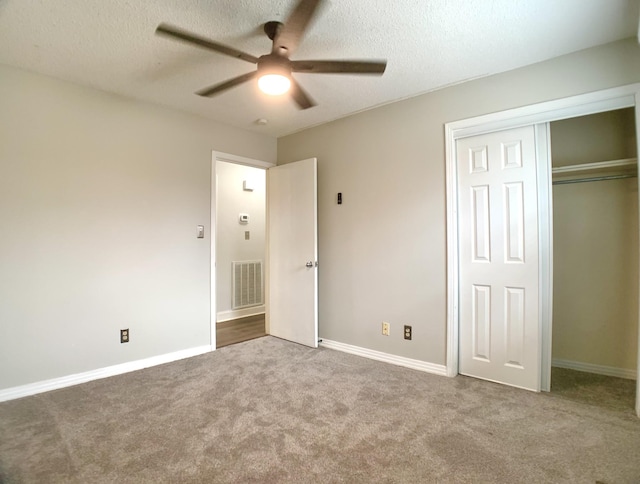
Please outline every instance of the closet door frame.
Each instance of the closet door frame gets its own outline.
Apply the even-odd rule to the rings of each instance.
[[[538,144],[538,174],[540,225],[540,262],[539,266],[540,286],[540,320],[541,390],[550,390],[553,270],[552,243],[552,200],[549,131],[549,122],[631,107],[635,108],[636,148],[640,155],[640,83],[638,83],[526,106],[445,124],[446,159],[447,219],[447,348],[446,362],[447,375],[452,377],[458,374],[459,342],[459,268],[458,209],[457,205],[456,140],[467,137],[523,126],[535,125]],[[636,413],[640,416],[640,334],[639,330],[636,389]],[[640,306],[636,317],[640,328]]]

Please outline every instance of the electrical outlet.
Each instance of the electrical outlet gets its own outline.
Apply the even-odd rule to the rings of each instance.
[[[382,335],[389,336],[390,334],[390,324],[387,322],[382,322]]]
[[[412,326],[406,325],[404,325],[404,339],[407,340],[411,340],[412,338]]]
[[[129,329],[121,329],[120,332],[120,342],[123,343],[128,343],[130,334],[129,333]]]

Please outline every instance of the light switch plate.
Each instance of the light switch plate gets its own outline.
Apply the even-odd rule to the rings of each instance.
[[[202,225],[198,225],[197,228],[197,238],[204,238],[204,226]]]

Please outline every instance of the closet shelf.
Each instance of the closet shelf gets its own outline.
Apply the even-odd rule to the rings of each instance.
[[[623,159],[599,162],[571,165],[552,168],[553,185],[558,185],[621,179],[637,177],[637,158]]]
[[[563,166],[552,168],[552,174],[554,175],[559,174],[566,175],[577,172],[596,170],[623,168],[632,168],[636,166],[637,162],[637,158],[628,158],[624,159],[607,161],[590,163],[571,165]]]

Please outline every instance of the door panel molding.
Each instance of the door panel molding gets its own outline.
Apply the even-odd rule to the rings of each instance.
[[[460,312],[460,350],[459,370],[462,374],[535,391],[539,390],[540,355],[538,351],[540,333],[539,318],[538,215],[536,140],[533,125],[458,139],[455,146],[458,150],[459,204],[458,226],[460,242],[459,258]],[[476,146],[486,145],[488,168],[484,171],[469,171],[470,159]],[[476,242],[485,239],[490,242],[491,257],[479,258],[477,249],[489,244]]]

